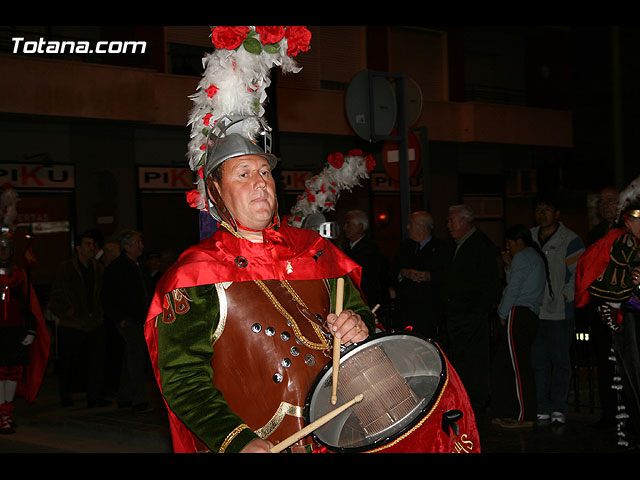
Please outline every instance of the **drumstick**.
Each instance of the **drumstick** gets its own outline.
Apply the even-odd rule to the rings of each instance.
[[[309,434],[335,417],[354,404],[361,401],[365,395],[359,394],[350,401],[339,407],[331,411],[285,439],[271,448],[271,453],[278,453]]]
[[[380,304],[376,304],[371,311],[371,313],[375,314],[376,310],[377,311],[380,306]]]
[[[332,386],[331,404],[335,405],[337,401],[337,388],[340,354],[340,339],[334,336],[333,345],[333,357]],[[336,302],[336,315],[339,316],[342,311],[343,305],[344,283],[344,278],[340,277],[337,281]]]

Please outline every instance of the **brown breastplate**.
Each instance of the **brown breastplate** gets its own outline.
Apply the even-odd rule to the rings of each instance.
[[[304,427],[304,405],[313,383],[322,369],[331,359],[330,341],[321,328],[321,324],[331,310],[331,304],[328,286],[323,280],[310,280],[289,282],[292,288],[288,290],[280,281],[271,280],[260,283],[244,282],[217,285],[220,304],[220,323],[214,335],[214,355],[212,363],[214,371],[214,384],[222,393],[231,409],[243,419],[247,425],[261,437],[275,443],[284,439]],[[296,294],[301,301],[295,301]]]

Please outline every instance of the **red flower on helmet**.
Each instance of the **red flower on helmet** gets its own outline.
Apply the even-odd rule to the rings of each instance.
[[[367,155],[367,157],[365,157],[366,163],[366,169],[369,174],[374,169],[376,164],[375,160],[372,155]]]
[[[311,38],[311,32],[304,26],[286,26],[285,36],[287,39],[287,55],[291,56],[295,56],[300,52],[305,52],[309,50]]]
[[[185,192],[186,196],[186,200],[190,207],[198,207],[200,203],[201,197],[199,190],[195,189]]]
[[[210,120],[210,119],[212,116],[212,114],[211,113],[207,113],[203,118],[203,121],[204,125],[209,126]]]
[[[233,50],[239,47],[245,39],[249,31],[248,26],[217,26],[212,29],[211,40],[216,49],[224,49]]]
[[[328,161],[334,168],[339,169],[342,167],[344,161],[344,157],[342,153],[338,152],[334,152],[328,156]]]
[[[274,44],[280,41],[283,37],[285,33],[285,30],[283,26],[256,26],[255,28],[256,32],[260,35],[260,40],[263,45],[267,45]]]

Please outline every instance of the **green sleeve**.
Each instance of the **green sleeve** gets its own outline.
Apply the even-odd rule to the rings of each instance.
[[[212,337],[218,322],[219,308],[215,285],[204,285],[180,290],[187,295],[189,308],[186,313],[177,314],[173,323],[164,323],[160,316],[157,321],[158,337],[158,366],[160,373],[162,393],[169,407],[186,427],[191,431],[214,452],[218,452],[221,446],[229,434],[244,423],[242,419],[232,412],[220,391],[213,386],[213,369],[211,364],[213,353]],[[247,443],[259,437],[250,429],[245,428],[236,436],[226,448],[225,452],[232,453],[239,452]]]
[[[375,331],[375,317],[363,299],[358,289],[347,274],[345,277],[344,290],[343,310],[351,309],[354,313],[358,313],[369,329],[369,334],[373,334]],[[337,277],[332,279],[328,279],[330,290],[332,305],[336,304]]]

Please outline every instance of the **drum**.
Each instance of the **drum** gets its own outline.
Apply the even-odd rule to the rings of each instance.
[[[383,333],[371,336],[364,342],[351,346],[341,354],[338,376],[337,404],[331,405],[333,367],[331,362],[323,368],[313,385],[305,406],[306,419],[309,424],[362,393],[364,398],[313,432],[314,441],[331,452],[349,453],[362,452],[414,453],[479,452],[480,447],[475,420],[468,397],[457,375],[441,350],[436,344],[416,334],[405,332],[401,333]]]

